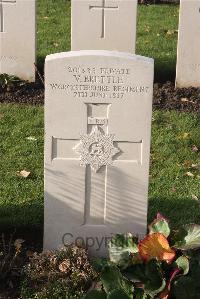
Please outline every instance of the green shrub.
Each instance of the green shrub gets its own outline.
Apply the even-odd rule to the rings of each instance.
[[[183,226],[180,231],[171,231],[167,221],[162,215],[158,214],[156,219],[149,225],[149,232],[146,237],[141,240],[131,234],[117,235],[113,238],[109,245],[110,261],[99,260],[96,266],[100,272],[100,284],[92,290],[89,291],[85,298],[90,299],[154,299],[196,299],[200,298],[200,282],[199,278],[200,274],[200,225],[190,224]]]
[[[27,82],[23,81],[17,77],[12,75],[8,75],[4,73],[5,74],[0,74],[0,91],[9,91],[13,89],[17,86],[21,86],[25,84]]]

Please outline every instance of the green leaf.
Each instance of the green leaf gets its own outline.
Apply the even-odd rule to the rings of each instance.
[[[173,288],[173,295],[175,295],[175,298],[178,299],[195,299],[200,298],[200,287],[197,287],[195,283],[195,280],[190,277],[186,276],[182,276],[176,281],[175,282]],[[198,280],[198,277],[195,278]]]
[[[135,299],[147,299],[148,295],[144,293],[144,290],[140,289],[135,289],[134,296]]]
[[[133,286],[131,282],[122,275],[120,271],[117,267],[113,265],[114,266],[109,266],[105,267],[101,274],[101,280],[103,284],[105,290],[107,294],[108,294],[117,289],[122,289],[128,296],[128,298],[132,299],[133,295]]]
[[[170,230],[167,220],[160,214],[158,214],[156,219],[149,225],[149,232],[150,234],[155,233],[159,233],[163,234],[166,238],[170,235]]]
[[[141,263],[140,264],[136,264],[131,266],[127,268],[126,273],[126,274],[130,280],[134,282],[137,281],[143,282],[146,281],[145,270],[145,264]]]
[[[85,297],[85,299],[107,299],[107,295],[104,291],[98,290],[93,290],[89,292]]]
[[[199,251],[189,252],[190,256],[190,269],[189,273],[185,276],[180,276],[176,278],[178,279],[174,282],[172,290],[172,296],[173,294],[176,299],[195,299],[200,298],[200,278],[199,280],[200,274],[200,260]]]
[[[163,291],[166,285],[165,279],[163,278],[162,274],[161,265],[155,260],[151,260],[146,264],[145,273],[146,277],[145,288],[144,286],[145,293],[153,297],[162,291]]]
[[[108,295],[108,299],[126,299],[133,298],[133,294],[132,297],[128,296],[122,289],[117,289],[113,291]]]
[[[172,247],[174,247],[181,250],[187,250],[200,248],[200,225],[192,224],[187,224],[189,225],[185,225],[181,230],[178,236],[177,236],[175,245]]]
[[[188,274],[189,270],[189,262],[188,258],[184,256],[180,256],[175,262],[175,263],[177,267],[182,269],[183,271],[183,275],[184,275]]]
[[[123,269],[127,268],[130,263],[131,263],[131,259],[132,255],[138,253],[138,248],[136,243],[136,239],[132,234],[128,234],[120,235],[118,234],[114,237],[113,237],[110,243],[108,248],[109,250],[109,254],[110,260]]]
[[[96,272],[101,272],[104,268],[106,266],[110,265],[110,263],[107,259],[103,258],[96,258],[92,261],[92,265]]]
[[[163,277],[162,273],[161,264],[156,260],[150,260],[148,263],[144,264],[137,264],[132,266],[127,269],[127,273],[129,278],[134,281],[141,282],[144,286],[144,290],[145,292],[143,296],[145,295],[149,295],[150,297],[154,298],[155,295],[161,292],[165,288],[166,284],[165,280]]]

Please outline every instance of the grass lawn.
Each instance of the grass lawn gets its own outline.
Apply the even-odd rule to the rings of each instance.
[[[44,132],[43,107],[26,105],[2,104],[0,108],[0,154],[1,158],[0,179],[0,224],[1,230],[8,228],[17,227],[35,228],[42,227],[43,219],[43,138]],[[153,116],[152,135],[152,148],[149,197],[149,222],[159,210],[169,218],[174,226],[179,226],[184,223],[193,222],[200,223],[199,193],[200,187],[200,179],[195,169],[190,166],[197,163],[200,154],[191,150],[193,145],[200,146],[198,120],[197,115],[174,112],[155,111]],[[139,6],[138,21],[137,54],[155,58],[156,74],[156,80],[168,80],[174,77],[175,69],[178,15],[178,5],[163,5],[153,6]],[[38,65],[42,71],[44,59],[47,54],[69,50],[70,46],[70,3],[63,0],[38,0]],[[25,178],[18,175],[21,170],[30,171],[30,176]],[[186,175],[188,172],[193,174]]]
[[[9,226],[13,227],[17,226],[19,227],[27,225],[33,226],[37,226],[41,225],[43,216],[43,202],[44,198],[43,193],[43,137],[44,133],[43,112],[43,107],[8,105],[1,105],[0,126],[0,134],[1,138],[0,145],[1,161],[0,176],[1,180],[0,185],[0,225],[5,227]],[[32,173],[26,178],[19,176],[17,172],[23,170],[25,170]]]
[[[41,225],[43,221],[43,136],[44,132],[43,127],[43,107],[9,105],[1,105],[1,126],[0,133],[2,137],[0,147],[3,159],[1,164],[0,175],[1,179],[0,190],[1,197],[0,200],[0,225],[17,227],[26,226],[32,227]],[[195,169],[190,169],[191,164],[196,164],[198,159],[199,154],[192,151],[192,146],[200,143],[200,139],[198,127],[198,119],[196,115],[174,112],[165,112],[155,111],[153,116],[152,137],[152,161],[150,175],[151,173],[149,196],[150,200],[149,209],[149,221],[153,218],[158,210],[170,218],[174,226],[189,222],[196,222],[200,223],[200,202],[194,199],[194,195],[199,197],[200,184],[200,180]],[[25,170],[31,172],[30,177],[26,178],[18,176],[18,171]],[[194,177],[186,176],[187,171],[193,173]]]
[[[139,6],[138,13],[137,40],[137,44],[136,53],[141,55],[154,58],[155,62],[155,81],[160,82],[170,80],[174,81],[175,79],[176,60],[177,42],[178,35],[177,31],[178,27],[179,5],[151,5],[147,6],[141,5],[143,6]]]

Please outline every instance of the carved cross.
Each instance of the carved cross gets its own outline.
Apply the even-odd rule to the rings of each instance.
[[[65,139],[53,137],[52,143],[52,162],[57,159],[61,159],[64,161],[70,160],[79,161],[84,166],[86,166],[85,171],[85,200],[84,225],[103,225],[106,221],[106,205],[107,187],[108,167],[112,161],[109,161],[96,170],[94,165],[88,164],[88,155],[95,153],[98,162],[98,157],[104,151],[106,146],[101,146],[101,143],[97,142],[91,142],[91,146],[86,147],[86,153],[81,160],[79,152],[75,150],[80,146],[80,139]],[[111,155],[110,159],[120,163],[131,163],[142,164],[142,140],[136,141],[128,141],[121,140],[119,141],[113,140],[113,144],[110,147]],[[99,104],[98,106],[91,104],[86,104],[88,109],[87,108],[88,125],[87,134],[83,134],[85,139],[93,134],[95,134],[95,128],[99,128],[99,132],[105,133],[105,138],[114,138],[114,134],[109,134],[108,129],[110,104]]]
[[[105,36],[105,11],[107,10],[111,11],[109,10],[115,10],[119,8],[119,7],[115,5],[116,6],[106,6],[106,5],[105,1],[107,0],[101,0],[103,1],[101,6],[99,5],[100,6],[96,5],[97,6],[93,5],[90,5],[89,7],[90,11],[92,9],[96,9],[101,10],[102,22],[101,29],[102,27],[101,34],[101,38],[104,38]]]
[[[16,3],[16,0],[0,0],[0,32],[4,32],[4,21],[3,8],[3,4],[12,4]]]

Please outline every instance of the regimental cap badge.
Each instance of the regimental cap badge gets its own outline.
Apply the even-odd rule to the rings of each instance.
[[[80,137],[80,142],[74,148],[75,152],[79,154],[80,156],[80,165],[86,167],[86,165],[90,165],[92,169],[96,172],[103,166],[111,165],[113,162],[113,158],[116,154],[120,152],[120,149],[115,146],[113,141],[115,136],[115,134],[108,134],[104,133],[104,131],[97,126],[95,126],[90,134],[81,134]]]

